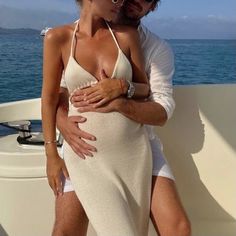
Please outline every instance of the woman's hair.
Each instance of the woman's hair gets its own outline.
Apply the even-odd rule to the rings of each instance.
[[[154,7],[152,11],[153,11],[157,8],[161,1],[162,0],[154,0],[153,3],[155,7]]]
[[[161,0],[154,0],[154,2],[152,3],[156,4],[155,8],[158,6]],[[82,1],[84,0],[75,0],[76,3],[81,6],[82,5]]]
[[[76,3],[81,6],[82,4],[82,0],[75,0]]]
[[[76,3],[80,5],[82,4],[82,0],[75,0]],[[154,3],[158,5],[159,4],[161,0],[154,0]]]
[[[161,1],[162,0],[154,0],[154,5],[155,3],[157,7]]]

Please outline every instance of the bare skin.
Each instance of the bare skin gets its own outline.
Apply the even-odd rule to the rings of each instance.
[[[161,236],[187,236],[191,235],[190,223],[179,198],[174,181],[168,178],[159,176],[152,176],[151,210],[150,216],[157,233]],[[96,108],[96,110],[102,110],[102,112],[117,111],[127,111],[129,118],[140,121],[141,117],[145,121],[149,120],[151,124],[159,122],[161,126],[166,119],[166,112],[161,113],[162,109],[159,109],[155,102],[145,102],[141,102],[141,108],[146,109],[147,113],[140,109],[140,104],[138,101],[133,103],[129,100],[123,98],[114,100],[101,108]],[[63,133],[66,140],[70,137],[78,138],[78,135],[82,140],[91,139],[95,136],[86,133],[79,129],[77,121],[73,120],[77,117],[64,118],[61,114],[58,117],[58,122],[59,128]],[[75,152],[84,158],[86,158],[86,154],[83,150],[90,151],[91,155],[93,154],[92,148],[88,149],[84,146],[82,148],[79,144],[77,147],[78,139],[75,141],[71,140],[72,145],[76,146]],[[73,192],[65,192],[62,200],[56,200],[57,209],[63,212],[63,201],[67,201],[68,194],[72,195],[76,193]],[[131,113],[128,108],[124,108],[123,100],[127,101],[131,107]],[[67,112],[63,107],[59,107],[59,111],[66,116]],[[160,115],[151,116],[152,118],[148,115],[153,113],[153,108],[156,108],[154,113]],[[77,214],[73,207],[72,207],[69,214]],[[74,236],[78,230],[78,228],[74,228]],[[68,120],[69,126],[64,125],[66,120]],[[60,219],[60,215],[56,215],[56,219]],[[82,119],[82,115],[76,119]],[[86,145],[86,141],[83,141],[85,146]],[[77,134],[71,132],[76,132],[77,129]],[[66,127],[66,132],[64,132]]]
[[[42,101],[42,115],[44,139],[46,140],[47,170],[48,181],[58,201],[61,202],[64,208],[68,208],[68,205],[73,206],[76,212],[75,221],[79,220],[77,232],[80,236],[86,235],[87,227],[87,217],[79,201],[76,205],[72,205],[70,201],[74,201],[76,199],[68,193],[69,199],[64,202],[62,192],[62,187],[60,177],[61,171],[65,177],[69,176],[64,162],[60,157],[57,151],[55,140],[56,136],[55,130],[56,126],[56,115],[57,105],[59,101],[59,89],[62,72],[67,66],[69,60],[71,40],[75,25],[74,24],[53,28],[46,36],[44,42],[44,55],[43,78]],[[112,19],[112,14],[117,11],[111,11],[110,9],[114,8],[114,4],[110,1],[104,0],[103,4],[97,0],[92,2],[88,0],[84,0],[80,19],[78,32],[76,32],[76,43],[74,59],[87,71],[99,81],[105,76],[110,79],[116,62],[117,54],[117,48],[114,44],[114,41],[103,19],[98,17],[99,6],[102,14],[103,8],[105,1],[107,3],[106,7],[110,7],[107,17]],[[116,37],[123,52],[130,61],[132,68],[135,82],[140,84],[137,88],[140,97],[146,97],[149,91],[149,87],[147,77],[144,71],[141,50],[139,44],[137,31],[125,26],[120,27],[113,27]],[[72,235],[73,233],[68,225],[63,223],[63,215],[66,213],[61,214],[60,208],[56,207],[57,211],[56,223],[53,231],[53,235]],[[82,49],[78,51],[78,44]],[[91,58],[86,55],[93,55]],[[96,8],[96,13],[92,12]],[[123,89],[121,85],[121,93]]]
[[[152,179],[151,210],[150,216],[155,229],[159,236],[187,236],[191,235],[190,223],[184,210],[177,192],[174,181],[170,179],[163,177],[159,176],[153,176]],[[89,221],[85,212],[81,204],[74,191],[63,193],[63,196],[59,196],[56,200],[56,219],[54,227],[53,236],[81,236],[86,235],[87,230]]]
[[[183,208],[173,180],[159,176],[152,176],[152,190],[151,209],[150,216],[157,233],[161,236],[187,236],[191,235],[191,230],[190,223]],[[78,94],[72,98],[74,105],[78,107],[81,112],[90,111],[104,112],[117,111],[140,123],[163,126],[167,120],[167,115],[164,108],[158,103],[152,102],[129,100],[122,98],[118,98],[106,103],[98,104],[99,99],[88,102],[91,99],[86,96],[87,91],[78,91]],[[83,226],[78,225],[73,219],[78,219],[79,216],[86,223],[87,217],[81,205],[74,192],[72,191],[63,194],[56,199],[56,207],[57,211],[54,231],[59,233],[52,236],[71,235],[69,236],[84,235],[85,230]],[[61,106],[59,110],[60,115],[57,116],[57,124],[67,142],[71,145],[74,151],[82,158],[92,155],[95,150],[96,152],[95,142],[93,146],[87,146],[86,140],[92,140],[96,141],[96,137],[79,129],[78,124],[84,122],[83,117],[74,117],[66,118],[67,111]],[[144,0],[133,0],[130,2],[137,2],[141,5],[146,4],[143,10],[144,14],[147,9],[154,6],[148,5]],[[67,215],[76,216],[70,218],[70,222],[67,218],[64,218],[60,212],[67,212]],[[65,230],[62,225],[70,226],[70,231]],[[73,197],[73,204],[69,205],[64,204],[70,201]],[[62,124],[67,121],[66,125]],[[78,207],[77,211],[74,206]]]
[[[85,236],[87,232],[88,224],[89,221],[85,212],[81,204],[74,191],[72,191],[64,194],[56,199],[56,206],[55,210],[56,218],[52,234],[54,236]]]
[[[44,138],[48,144],[45,146],[47,158],[47,174],[49,184],[56,196],[62,193],[62,187],[60,181],[60,174],[61,170],[67,177],[68,174],[64,163],[58,154],[55,141],[56,137],[55,129],[56,125],[56,115],[57,105],[59,101],[59,92],[60,80],[62,76],[62,72],[67,66],[69,60],[71,41],[76,24],[74,24],[58,27],[49,31],[44,40],[44,56],[43,77],[42,100],[42,114]],[[104,14],[106,18],[111,19],[115,17],[114,8],[117,15],[117,4],[115,5],[109,0],[96,1],[92,2],[84,0],[78,30],[76,33],[76,46],[74,52],[73,59],[78,63],[89,73],[95,77],[98,81],[102,80],[103,73],[110,78],[117,59],[117,48],[106,24],[103,17],[98,17],[98,13]],[[139,95],[144,97],[148,96],[149,88],[147,77],[144,72],[142,55],[139,43],[139,37],[137,31],[129,27],[117,26],[113,28],[121,49],[129,60],[131,65],[135,82],[139,83]],[[106,4],[107,12],[103,13],[105,2]],[[118,95],[112,97],[113,100]]]
[[[151,214],[150,214],[152,222],[155,228],[157,233],[161,236],[187,236],[191,235],[190,223],[183,207],[180,199],[176,189],[175,182],[172,180],[165,177],[157,176],[152,176],[152,186],[151,209]]]

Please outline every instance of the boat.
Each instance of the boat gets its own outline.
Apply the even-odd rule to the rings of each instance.
[[[48,27],[44,27],[46,28],[42,29],[41,33],[40,31],[40,36],[43,36],[44,37],[49,30],[53,28]]]
[[[174,95],[176,103],[176,109],[173,116],[164,127],[159,127],[155,130],[162,140],[166,157],[174,173],[179,193],[192,225],[192,236],[232,236],[236,235],[236,157],[236,112],[234,108],[236,103],[236,85],[208,85],[174,86]],[[36,149],[33,145],[22,145],[17,142],[18,133],[0,136],[0,236],[50,236],[54,219],[54,196],[48,185],[46,177],[44,147],[39,145]],[[41,120],[40,107],[40,98],[0,104],[0,122],[11,125],[23,120]],[[97,236],[90,224],[87,236]],[[149,236],[156,236],[153,226],[150,220],[150,227]]]

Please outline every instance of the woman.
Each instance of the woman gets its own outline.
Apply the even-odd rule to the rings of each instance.
[[[149,144],[146,133],[142,125],[130,120],[119,113],[115,112],[104,114],[93,112],[83,113],[87,119],[82,128],[96,134],[98,151],[93,158],[80,159],[66,142],[64,146],[64,156],[65,162],[59,157],[56,146],[55,121],[56,109],[58,101],[58,94],[62,72],[65,71],[65,79],[70,95],[77,87],[82,88],[90,86],[98,81],[105,74],[111,78],[121,78],[113,81],[120,85],[120,91],[122,92],[127,80],[139,83],[136,89],[136,95],[143,97],[148,95],[149,89],[144,71],[140,48],[138,40],[138,33],[132,28],[121,26],[111,26],[107,23],[115,20],[124,1],[114,0],[79,0],[75,1],[81,5],[80,20],[75,24],[59,27],[52,30],[45,36],[42,100],[42,111],[43,127],[47,160],[47,173],[49,183],[56,196],[60,190],[60,174],[62,170],[67,177],[67,168],[74,188],[84,210],[86,214],[99,236],[144,236],[148,234],[148,226],[150,207],[151,173],[152,162]],[[69,116],[80,114],[70,103]],[[85,235],[87,230],[81,230],[80,235]],[[78,220],[83,223],[83,218]],[[115,94],[114,98],[121,94]]]

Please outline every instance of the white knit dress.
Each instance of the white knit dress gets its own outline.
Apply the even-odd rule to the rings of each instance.
[[[129,119],[117,112],[105,113],[87,112],[82,114],[88,120],[84,123],[80,124],[81,129],[96,136],[97,141],[92,144],[96,146],[98,152],[92,157],[88,157],[84,160],[77,156],[68,144],[65,141],[64,148],[64,157],[73,187],[88,217],[98,236],[147,236],[150,210],[150,202],[152,165],[151,150],[145,128],[140,124]],[[74,39],[78,24],[77,22],[72,40],[71,53],[65,73],[65,82],[71,94],[77,87],[81,88],[97,82],[96,78],[80,66],[76,61],[73,56]],[[132,69],[128,60],[120,48],[110,27],[108,26],[116,44],[118,49],[118,55],[112,77],[117,78],[121,78],[132,79]],[[69,110],[69,116],[74,115],[81,115],[71,104]]]

